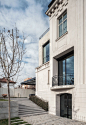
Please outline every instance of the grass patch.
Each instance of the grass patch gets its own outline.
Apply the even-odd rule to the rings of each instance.
[[[30,125],[32,124],[28,124],[29,123],[25,122],[18,117],[14,118],[12,118],[10,119],[15,121],[11,121],[11,125],[16,125],[21,124],[28,123],[25,125]],[[8,125],[8,119],[2,119],[4,120],[0,120],[0,125]],[[20,121],[16,120],[18,119],[22,120]],[[19,122],[17,123],[12,123],[14,122]],[[24,122],[21,122],[22,121]]]
[[[10,122],[13,123],[14,121],[17,122],[21,122],[23,120],[21,119],[17,120],[17,119],[14,120]]]
[[[16,119],[16,120],[21,118],[17,117],[15,117],[15,118],[11,118],[11,120],[15,120]]]
[[[28,122],[19,122],[17,123],[13,123],[15,124],[11,123],[11,125],[15,125],[27,123]],[[29,125],[30,125],[30,124],[29,123]]]
[[[12,98],[28,98],[26,97],[9,97]]]
[[[4,120],[0,120],[0,125],[8,125],[8,119],[2,119]]]
[[[5,99],[4,99],[0,99],[0,101],[9,101]]]

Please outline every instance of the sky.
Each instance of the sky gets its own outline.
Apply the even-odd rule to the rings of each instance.
[[[47,11],[48,7],[48,4],[52,1],[50,0],[0,0],[0,29],[5,28],[9,30],[9,29],[13,29],[15,27],[15,23],[21,35],[23,31],[24,32],[24,36],[27,37],[25,41],[26,52],[24,56],[23,61],[25,64],[23,69],[20,73],[18,78],[17,83],[18,84],[24,81],[24,79],[28,78],[35,77],[35,68],[39,66],[38,61],[39,61],[38,52],[38,46],[39,38],[49,27],[49,17],[44,13]]]

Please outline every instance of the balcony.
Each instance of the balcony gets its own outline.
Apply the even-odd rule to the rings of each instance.
[[[63,75],[57,75],[53,76],[52,81],[52,85],[51,90],[62,89],[69,89],[74,88],[74,74],[67,74]]]

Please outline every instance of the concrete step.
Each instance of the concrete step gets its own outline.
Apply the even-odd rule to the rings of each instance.
[[[20,113],[19,116],[24,115],[29,115],[30,116],[35,115],[39,114],[37,115],[41,114],[40,115],[44,114],[48,114],[46,112],[44,113]]]
[[[24,117],[22,116],[26,117],[24,116],[29,116],[40,115],[49,113],[47,112],[43,109],[37,105],[33,102],[29,100],[27,100],[27,102],[26,100],[24,104],[24,102],[22,103],[18,102],[19,104],[19,110],[18,111],[19,117]]]
[[[27,111],[32,112],[48,112],[44,110],[40,110],[28,109],[19,109],[18,112],[29,112]]]
[[[43,111],[30,109],[26,110],[28,109],[21,109],[20,111],[20,108],[18,112],[45,112],[47,111]]]
[[[44,112],[46,113],[37,113],[25,114],[19,114],[20,117],[25,117],[38,115],[47,114],[49,113]]]
[[[20,112],[17,114],[21,115],[19,114],[32,114],[37,113],[42,114],[47,112]]]
[[[34,110],[45,111],[44,109],[35,108],[29,107],[19,107],[19,110]]]
[[[42,109],[42,108],[35,104],[36,105],[30,104],[27,105],[29,106],[25,105],[22,104],[21,106],[19,103],[19,107],[30,107]]]

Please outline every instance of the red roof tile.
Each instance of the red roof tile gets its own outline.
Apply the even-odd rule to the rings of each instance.
[[[7,82],[6,78],[0,78],[0,82],[3,83],[7,83]],[[16,82],[10,80],[9,83],[17,84],[16,83]]]

